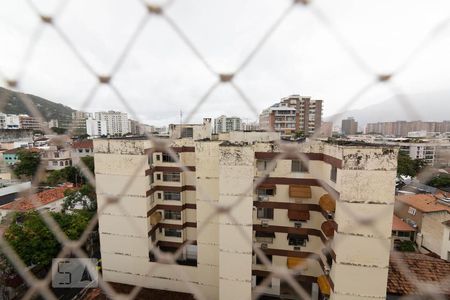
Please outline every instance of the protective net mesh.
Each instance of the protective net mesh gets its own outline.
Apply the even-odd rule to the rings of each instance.
[[[171,15],[170,10],[184,1],[178,0],[155,3],[151,1],[128,1],[125,5],[133,6],[136,17],[132,25],[127,24],[127,30],[119,33],[123,43],[114,49],[115,59],[96,60],[104,53],[93,55],[88,48],[76,34],[67,29],[67,22],[76,22],[76,18],[64,21],[75,1],[60,0],[50,10],[37,1],[29,0],[19,4],[24,13],[35,21],[25,47],[21,49],[22,57],[12,62],[16,67],[13,72],[0,64],[0,80],[5,87],[21,91],[23,79],[34,74],[28,74],[28,67],[36,58],[35,54],[45,34],[51,34],[61,47],[69,50],[73,57],[84,70],[81,74],[91,79],[90,84],[82,84],[80,111],[85,111],[91,106],[99,91],[106,88],[121,104],[133,120],[141,121],[139,107],[135,105],[133,97],[116,77],[120,78],[122,68],[133,51],[148,51],[148,56],[153,54],[146,44],[140,43],[153,20],[164,23],[167,29],[159,34],[168,39],[174,39],[187,49],[189,59],[197,60],[196,64],[188,63],[187,67],[196,66],[208,73],[207,86],[197,100],[189,103],[189,110],[182,123],[189,123],[208,101],[217,89],[226,86],[234,90],[240,104],[257,118],[260,110],[256,100],[249,96],[256,85],[247,86],[235,79],[253,64],[265,64],[260,60],[254,60],[274,35],[284,29],[283,24],[289,18],[303,17],[305,13],[323,30],[327,32],[327,36],[339,45],[342,53],[358,67],[360,72],[371,79],[358,87],[354,86],[355,93],[343,101],[337,114],[331,121],[336,120],[375,87],[382,85],[394,95],[411,119],[420,119],[420,114],[409,101],[407,94],[394,80],[401,74],[418,71],[410,67],[416,60],[445,30],[450,19],[437,20],[436,25],[408,51],[395,68],[387,72],[380,72],[359,52],[356,41],[348,39],[346,35],[325,12],[326,3],[304,0],[286,1],[282,9],[278,9],[265,22],[264,31],[235,65],[217,67],[219,59],[209,57],[203,46],[198,48],[198,37],[193,39],[187,26]],[[64,257],[71,254],[81,258],[88,257],[82,248],[98,222],[98,215],[109,205],[118,203],[118,198],[125,194],[133,179],[131,175],[129,184],[125,190],[109,199],[106,204],[98,208],[97,215],[93,217],[80,239],[74,241],[69,239],[48,211],[40,209],[39,213],[63,248],[57,257]],[[56,299],[51,287],[51,272],[42,279],[37,278],[29,269],[3,237],[0,237],[0,248],[29,286],[24,298],[30,298],[38,294],[45,298]],[[296,281],[295,276],[301,272],[301,268],[273,268],[270,260],[258,246],[252,246],[257,258],[272,272],[253,290],[252,297],[259,298],[274,276],[287,282],[301,299],[311,299],[310,294]],[[418,293],[424,295],[435,292],[438,285],[422,284],[403,262],[400,255],[395,261],[398,269],[413,285],[417,286]],[[127,294],[121,294],[100,277],[99,284],[103,292],[111,298],[135,298],[143,288],[137,285]],[[168,264],[176,264],[184,249],[193,242],[188,241],[174,253],[163,253],[155,246],[153,253],[157,261]],[[287,157],[297,156],[299,160],[307,162],[308,158],[285,145],[279,144],[283,152],[274,158],[263,175],[268,175],[274,168],[277,160]],[[178,157],[169,146],[170,142],[150,135],[146,137],[177,161]],[[208,299],[197,285],[193,283],[188,274],[180,274],[192,294],[198,299]],[[27,95],[21,93],[20,100],[35,118],[44,119],[38,109]],[[233,219],[230,213],[242,199],[227,207],[219,207],[205,220],[209,220],[220,214],[227,214]],[[87,16],[103,15],[102,5],[96,5],[94,10],[87,1],[84,5]],[[95,179],[83,161],[78,161],[78,165],[90,184],[95,187]],[[32,183],[33,189],[28,193],[33,194],[45,172],[45,166],[41,164]],[[52,141],[71,150],[64,141],[65,135],[59,135]],[[354,215],[362,225],[372,224],[376,218],[367,219]],[[259,4],[254,0],[251,5],[247,3],[234,7],[240,11]],[[211,6],[204,4],[198,6],[198,13],[207,14]],[[135,85],[146,85],[147,78],[134,78]],[[448,276],[439,286],[450,286],[450,280]],[[0,112],[7,104],[6,99],[0,99]],[[151,274],[158,265],[153,263],[146,273]],[[242,231],[242,237],[253,245],[253,241]],[[196,193],[207,193],[199,185]],[[189,167],[180,165],[182,171],[189,171]],[[39,198],[30,197],[38,206]],[[309,258],[321,260],[314,253]],[[199,226],[196,234],[201,233],[204,228]],[[82,20],[85,16],[80,14],[76,17]],[[249,186],[248,190],[253,191],[254,186]],[[396,252],[392,252],[391,256],[397,256]],[[71,124],[70,129],[74,128],[76,124]],[[140,168],[134,171],[137,176]],[[53,134],[49,128],[46,133]]]

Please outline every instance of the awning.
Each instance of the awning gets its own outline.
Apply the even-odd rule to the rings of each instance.
[[[322,223],[321,228],[325,235],[330,238],[334,236],[334,232],[337,230],[337,226],[338,227],[336,222],[331,220],[329,220]]]
[[[275,234],[276,233],[272,232],[256,231],[255,233],[255,237],[260,237],[271,238],[275,238]]]
[[[288,257],[287,260],[287,265],[288,269],[300,268],[301,267],[304,271],[307,266],[307,261],[305,258],[293,257]]]
[[[325,211],[330,212],[334,212],[336,208],[336,202],[329,194],[325,194],[320,198],[319,203],[320,207]]]
[[[310,219],[310,215],[309,211],[292,210],[288,210],[288,216],[289,220],[294,221],[307,221]]]
[[[266,183],[263,183],[259,184],[256,188],[257,190],[272,189],[275,191],[276,189],[276,185],[274,184]]]
[[[326,275],[322,275],[317,278],[317,282],[321,293],[324,295],[330,295],[330,289],[331,291],[330,284]]]
[[[311,188],[310,186],[298,185],[290,185],[289,188],[289,196],[292,198],[311,198],[312,196],[311,192]]]
[[[150,217],[150,223],[152,226],[157,224],[161,221],[162,217],[162,214],[159,212],[154,212]]]

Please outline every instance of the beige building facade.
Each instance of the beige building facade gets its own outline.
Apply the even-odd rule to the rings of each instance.
[[[209,299],[250,299],[262,282],[268,283],[262,293],[278,296],[297,295],[282,276],[271,276],[271,271],[278,268],[288,269],[296,281],[312,299],[385,299],[386,291],[394,198],[394,185],[397,151],[391,148],[351,146],[343,146],[320,142],[280,145],[262,136],[268,133],[247,133],[242,135],[224,136],[218,141],[185,139],[174,140],[166,148],[147,140],[131,139],[99,139],[94,141],[95,165],[98,200],[99,227],[104,280],[146,287],[192,293],[197,291]],[[177,263],[168,261],[166,253],[178,254]],[[308,161],[301,163],[298,154]]]

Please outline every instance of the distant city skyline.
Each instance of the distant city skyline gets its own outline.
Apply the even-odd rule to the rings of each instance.
[[[376,81],[375,75],[363,71],[339,41],[340,35],[377,74],[389,74],[398,68],[432,31],[435,35],[404,70],[393,77],[394,91],[389,84],[378,84],[347,109],[359,108],[388,99],[399,89],[409,95],[447,91],[450,80],[450,62],[444,58],[450,49],[449,27],[446,22],[450,3],[444,0],[424,1],[365,1],[345,0],[340,2],[313,1],[309,7],[319,9],[333,28],[330,32],[312,12],[301,5],[294,8],[243,71],[235,77],[234,81],[251,101],[258,112],[290,94],[301,94],[324,100],[324,117],[337,113],[344,104],[370,83]],[[111,81],[122,93],[133,111],[128,111],[106,84],[99,87],[86,111],[119,110],[142,122],[158,125],[178,122],[180,108],[186,117],[217,78],[208,71],[162,17],[152,16],[149,20],[121,68]],[[35,41],[35,49],[20,79],[15,77],[20,68],[24,52],[40,20],[24,1],[0,2],[0,39],[9,46],[0,49],[0,74],[0,85],[6,86],[4,79],[18,79],[19,89],[78,109],[98,80],[88,72],[50,26],[43,28],[41,37]],[[186,34],[204,58],[217,72],[230,73],[244,60],[278,17],[290,5],[292,1],[250,0],[243,4],[238,0],[223,1],[199,0],[194,3],[190,1],[176,1],[165,11]],[[71,1],[54,21],[70,39],[80,53],[98,74],[108,74],[137,24],[147,11],[136,1],[113,1],[98,0],[89,2],[88,10],[84,1]],[[244,119],[257,120],[256,116],[229,85],[221,84],[195,113],[192,121],[197,122],[205,116],[235,115]],[[52,15],[57,2],[45,0],[34,3],[43,15]],[[210,13],[201,15],[195,14],[202,8]],[[227,26],[231,16],[236,26]]]

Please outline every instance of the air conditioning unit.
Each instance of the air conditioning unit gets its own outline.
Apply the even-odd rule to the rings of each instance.
[[[327,215],[327,219],[329,220],[333,220],[334,218],[334,214],[330,212],[328,212]]]
[[[302,223],[300,222],[295,222],[294,224],[295,228],[301,228],[302,227]]]
[[[267,201],[269,200],[269,196],[265,195],[258,195],[258,201]]]
[[[267,249],[268,248],[268,244],[266,243],[262,243],[260,247],[262,249]]]
[[[261,222],[261,226],[264,227],[268,227],[269,225],[267,220],[262,220]]]
[[[296,246],[295,248],[294,246],[294,251],[300,251],[301,249],[301,247]]]

